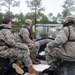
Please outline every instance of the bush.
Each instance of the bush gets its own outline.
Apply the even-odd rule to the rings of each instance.
[[[41,38],[47,38],[48,34],[40,34]]]

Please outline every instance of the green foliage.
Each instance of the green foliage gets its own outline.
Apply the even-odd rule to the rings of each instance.
[[[4,14],[0,13],[0,25],[2,23],[2,19],[3,15]]]
[[[7,10],[9,13],[9,18],[11,14],[10,13],[11,6],[12,7],[20,6],[20,1],[14,0],[1,0],[0,2],[1,6],[3,6],[9,10]]]
[[[9,8],[13,7],[18,6],[20,5],[20,1],[14,0],[2,0],[1,3],[2,1],[1,5],[7,7],[9,11]]]
[[[65,1],[62,7],[63,7],[63,11],[57,14],[57,16],[54,16],[53,13],[50,12],[48,15],[48,16],[42,13],[45,9],[44,10],[44,6],[43,8],[42,5],[41,1],[43,0],[26,0],[27,6],[30,8],[31,12],[26,14],[25,16],[23,13],[17,14],[14,15],[13,12],[10,12],[11,7],[15,7],[20,5],[20,0],[19,1],[17,0],[0,0],[0,9],[2,5],[3,6],[4,6],[9,10],[5,12],[7,13],[2,14],[4,13],[1,13],[1,9],[0,12],[0,25],[2,23],[2,19],[4,16],[8,16],[12,19],[14,24],[15,24],[20,28],[24,23],[25,19],[29,18],[30,19],[33,21],[33,25],[36,25],[36,23],[39,24],[50,24],[59,23],[63,23],[64,20],[66,16],[73,15],[72,11],[73,13],[75,10],[75,1],[73,0],[65,0]]]
[[[61,13],[58,13],[57,16],[57,21],[58,23],[62,23],[62,17]]]
[[[75,0],[65,0],[64,4],[62,5],[63,9],[64,10],[56,15],[58,16],[52,16],[54,15],[50,12],[48,15],[48,17],[52,24],[53,23],[63,23],[65,18],[68,16],[73,15],[73,14],[71,13],[75,11]]]
[[[47,38],[48,35],[46,33],[44,34],[40,34],[41,38]]]
[[[32,31],[31,34],[32,34],[32,38],[35,39],[36,39],[36,33]]]
[[[56,17],[54,16],[52,16],[54,15],[50,12],[48,16],[50,21],[52,22],[50,23],[63,23],[66,17],[74,14],[71,13],[75,11],[75,1],[73,0],[65,0],[64,4],[62,5],[63,9],[64,10],[60,13],[58,13]]]
[[[54,16],[53,13],[50,12],[48,15],[49,21],[49,23],[53,24],[57,23],[57,17]]]
[[[38,23],[41,24],[48,24],[49,22],[49,20],[47,16],[41,13],[39,19]]]
[[[28,7],[29,7],[31,11],[35,12],[35,10],[37,14],[38,13],[41,11],[44,11],[44,9],[41,5],[41,0],[30,0],[32,1],[28,0],[26,2]]]
[[[33,13],[28,13],[25,15],[25,19],[31,19],[33,23],[34,26],[35,24],[35,14]]]
[[[38,17],[39,19],[39,14],[43,11],[45,10],[43,6],[42,8],[41,0],[26,0],[27,6],[29,7],[31,11],[34,15],[34,19],[35,25],[37,22]]]
[[[62,17],[63,19],[67,16],[69,16],[73,14],[71,13],[75,11],[75,1],[73,0],[65,0],[65,1],[62,7],[63,7]]]

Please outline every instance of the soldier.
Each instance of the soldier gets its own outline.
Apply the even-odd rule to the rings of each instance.
[[[32,27],[32,21],[30,19],[26,19],[25,22],[25,23],[22,27],[19,32],[19,35],[22,39],[23,43],[24,43],[29,47],[31,54],[30,56],[32,60],[33,64],[39,64],[41,62],[37,59],[36,58],[36,57],[38,53],[40,46],[41,45],[37,42],[34,42],[32,39],[30,28]]]
[[[11,22],[10,18],[4,18],[2,22],[3,24],[0,25],[0,57],[6,58],[19,60],[23,62],[25,65],[26,66],[28,67],[28,73],[32,73],[30,74],[35,75],[33,74],[38,75],[38,72],[33,68],[31,58],[30,60],[29,53],[28,54],[29,50],[28,46],[26,46],[26,45],[19,42],[16,42],[16,40],[14,36],[11,31]],[[22,74],[25,72],[20,68],[22,67],[18,67],[20,66],[14,63],[12,66],[16,71],[17,73]]]
[[[52,69],[56,68],[57,64],[58,63],[56,63],[58,58],[59,58],[66,61],[75,61],[75,19],[72,17],[67,17],[65,21],[64,27],[61,29],[58,35],[54,41],[48,43],[46,49],[45,48],[45,53],[46,59],[49,65],[51,66],[50,69]]]

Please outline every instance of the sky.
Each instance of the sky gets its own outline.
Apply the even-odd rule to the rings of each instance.
[[[42,0],[42,3],[46,10],[45,10],[47,15],[48,14],[51,12],[55,15],[57,15],[60,11],[61,13],[63,9],[62,6],[63,5],[65,0]]]
[[[42,0],[42,7],[45,7],[45,12],[42,12],[46,15],[47,15],[51,12],[54,13],[52,14],[56,16],[60,11],[61,13],[63,9],[62,6],[63,5],[65,0]],[[30,12],[30,9],[28,8],[26,3],[24,2],[27,0],[21,0],[20,7],[17,7],[11,8],[11,10],[14,14],[18,13],[18,15],[21,11],[23,14],[29,13],[27,12]],[[3,7],[2,11],[5,12],[5,8]]]

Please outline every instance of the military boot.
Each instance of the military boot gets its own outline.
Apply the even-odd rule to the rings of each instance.
[[[32,62],[34,64],[41,64],[40,60],[38,59],[33,59]]]
[[[33,66],[29,66],[28,69],[28,73],[29,73],[33,75],[39,75],[39,72],[34,69]]]
[[[24,74],[24,70],[20,67],[20,64],[16,63],[18,64],[14,63],[12,64],[12,68],[14,68],[17,73],[20,74]]]

